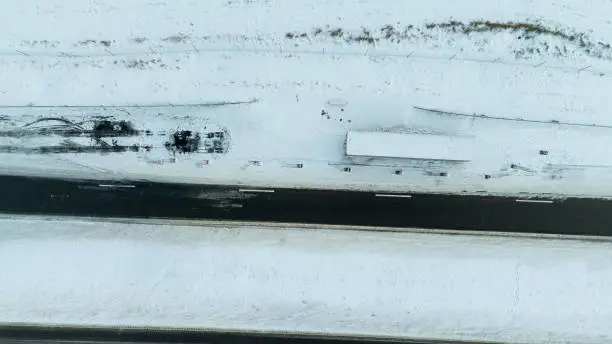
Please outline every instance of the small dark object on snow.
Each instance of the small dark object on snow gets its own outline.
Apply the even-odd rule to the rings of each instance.
[[[448,176],[448,173],[446,172],[441,172],[440,171],[439,176],[444,177]]]
[[[540,150],[539,153],[541,155],[548,155],[549,152],[546,150]]]
[[[303,168],[303,164],[301,163],[299,163],[295,165],[297,166],[295,167],[299,168]]]
[[[344,167],[343,170],[345,172],[351,172],[351,168],[349,167]]]
[[[400,169],[398,169],[394,171],[394,174],[397,175],[402,175],[403,171]]]
[[[485,177],[485,179],[490,179],[493,177],[491,175],[487,174],[483,177]]]
[[[185,130],[181,131],[177,131],[171,136],[171,140],[165,143],[167,149],[175,152],[184,153],[192,153],[197,151],[199,147],[200,141],[200,135],[189,130]]]
[[[516,164],[512,164],[511,163],[510,168],[514,169],[518,167]]]

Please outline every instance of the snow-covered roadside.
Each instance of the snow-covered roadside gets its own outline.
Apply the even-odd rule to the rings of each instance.
[[[612,283],[610,244],[601,242],[565,241],[440,235],[409,233],[381,233],[287,228],[279,229],[223,226],[211,227],[105,223],[72,219],[29,217],[3,217],[0,221],[0,301],[0,322],[169,326],[321,332],[433,338],[492,340],[528,343],[554,342],[599,343],[611,340],[612,305],[606,294]]]
[[[367,101],[352,99],[340,108],[332,106],[321,97],[306,95],[297,102],[261,100],[255,103],[212,108],[196,107],[49,109],[3,109],[11,118],[0,125],[1,172],[7,174],[26,174],[70,178],[125,179],[145,179],[153,181],[245,185],[259,187],[295,187],[404,192],[426,192],[472,194],[501,194],[526,198],[525,193],[550,197],[609,197],[612,193],[612,163],[606,148],[612,145],[611,128],[572,127],[560,124],[508,122],[433,114],[389,105],[382,111]],[[470,136],[477,153],[472,161],[460,164],[426,164],[394,160],[347,159],[343,147],[347,130],[393,128],[398,123],[404,123],[401,128]],[[6,153],[6,149],[28,149],[47,144],[62,146],[67,141],[90,145],[90,138],[51,138],[43,135],[18,137],[11,137],[40,116],[53,117],[58,111],[64,114],[63,118],[72,122],[91,121],[90,113],[99,116],[115,116],[117,120],[129,120],[141,131],[150,130],[156,135],[118,139],[154,146],[150,151],[106,153],[19,154]],[[195,153],[174,155],[164,147],[169,133],[181,128],[206,132],[214,127],[228,129],[229,150],[222,154]],[[271,117],[271,114],[282,103],[283,112]],[[343,172],[343,166],[352,166],[352,173]],[[538,154],[540,149],[550,151],[547,155]],[[397,168],[402,169],[402,175],[393,174]],[[326,114],[322,115],[320,107],[326,107]],[[433,147],[417,147],[425,151]],[[294,168],[300,162],[304,168]]]
[[[0,168],[8,173],[84,174],[198,182],[244,183],[275,186],[302,186],[436,192],[523,193],[603,197],[612,195],[607,149],[610,145],[607,128],[565,128],[557,122],[609,125],[610,96],[609,20],[603,15],[611,4],[601,1],[582,6],[559,0],[548,3],[497,1],[494,8],[473,0],[457,8],[439,0],[425,4],[391,0],[350,3],[342,1],[212,1],[204,3],[125,2],[109,0],[86,5],[31,1],[11,6],[12,11],[3,12],[0,23],[12,25],[0,33],[1,53],[0,103],[7,105],[43,105],[183,103],[260,100],[252,105],[204,112],[181,108],[157,110],[170,116],[212,119],[232,132],[234,146],[228,156],[204,170],[191,163],[151,167],[147,159],[79,154],[55,156],[2,155]],[[348,174],[341,173],[343,137],[348,130],[396,127],[475,136],[478,140],[478,160],[468,166],[443,171],[449,178],[432,177],[430,170],[410,168],[399,178],[391,170],[413,162],[395,162],[378,168],[365,165]],[[544,125],[520,125],[515,123],[451,118],[414,111],[413,104],[451,111],[547,121]],[[64,109],[0,109],[0,126],[23,115],[68,117]],[[142,112],[138,121],[159,127],[166,124],[160,116],[143,118]],[[250,159],[264,161],[262,168],[244,168]],[[304,161],[303,171],[283,167]],[[550,151],[550,157],[536,154],[540,150]]]

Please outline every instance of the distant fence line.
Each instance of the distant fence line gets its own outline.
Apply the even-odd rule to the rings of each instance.
[[[21,49],[7,50],[0,50],[0,56],[29,57],[85,58],[153,55],[158,56],[182,54],[200,54],[210,52],[232,52],[255,53],[274,53],[304,55],[368,56],[373,58],[378,57],[382,58],[387,57],[412,58],[416,59],[458,61],[510,65],[547,69],[553,69],[577,72],[590,72],[603,77],[612,74],[612,69],[603,68],[587,64],[574,66],[559,64],[549,61],[509,60],[498,57],[481,58],[468,56],[460,54],[430,54],[422,52],[410,52],[404,53],[366,48],[360,51],[354,50],[348,51],[324,49],[298,49],[294,48],[288,49],[283,47],[273,48],[246,48],[226,46],[205,48],[193,46],[185,49],[160,49],[153,48],[134,50],[114,50],[107,48],[94,52],[84,52],[83,50],[46,52],[38,51],[29,51]]]
[[[508,121],[531,123],[548,124],[553,124],[569,126],[586,127],[608,128],[612,128],[612,125],[601,124],[591,123],[592,124],[586,123],[569,122],[554,120],[541,120],[518,118],[507,117],[497,116],[493,116],[484,114],[472,113],[473,114],[456,112],[424,107],[420,106],[413,106],[415,109],[437,114],[442,115],[448,115],[453,116],[486,119]]]
[[[167,103],[145,104],[104,105],[104,104],[74,105],[36,105],[32,104],[18,105],[0,105],[0,109],[21,108],[65,108],[69,109],[72,108],[76,109],[81,108],[102,108],[100,109],[109,108],[148,108],[171,107],[214,107],[230,105],[252,104],[260,100],[256,98],[243,101],[206,102],[196,103]]]

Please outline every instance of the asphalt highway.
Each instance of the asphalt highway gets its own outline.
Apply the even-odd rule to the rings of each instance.
[[[142,181],[123,181],[69,180],[8,176],[0,176],[0,213],[145,218],[199,219],[279,222],[392,227],[413,227],[442,229],[588,235],[612,236],[612,201],[574,198],[562,200],[531,200],[506,197],[442,195],[436,194],[379,194],[371,192],[337,191],[298,189],[263,189],[223,185],[199,185],[154,183]]]
[[[151,344],[155,343],[218,344],[368,344],[372,343],[393,344],[477,344],[481,342],[407,338],[348,336],[299,333],[262,332],[256,331],[245,332],[236,331],[158,328],[135,328],[125,327],[121,328],[101,327],[42,326],[30,325],[12,325],[0,325],[0,342],[10,344],[41,344],[46,343],[63,344],[89,344],[144,343]]]

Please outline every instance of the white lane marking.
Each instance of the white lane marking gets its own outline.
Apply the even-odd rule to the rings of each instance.
[[[114,188],[135,188],[135,185],[120,185],[104,184],[100,184],[97,186],[101,187]]]
[[[540,200],[522,199],[516,199],[515,201],[519,203],[539,203],[550,204],[555,203],[551,200]]]
[[[276,191],[272,189],[240,189],[237,191],[241,192],[250,193],[272,193]]]
[[[397,198],[412,198],[412,195],[404,194],[375,194],[375,197],[380,197]]]

